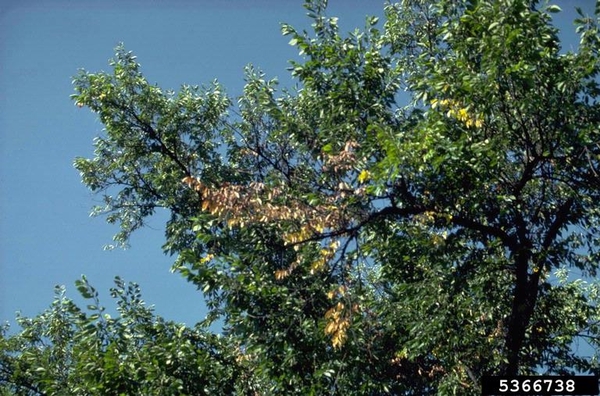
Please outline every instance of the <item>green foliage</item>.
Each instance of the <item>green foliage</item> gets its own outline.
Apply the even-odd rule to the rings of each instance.
[[[142,302],[138,285],[125,282],[117,277],[111,295],[117,302],[118,317],[114,318],[104,313],[104,308],[99,305],[98,294],[85,278],[77,282],[78,291],[91,303],[84,311],[65,296],[64,288],[57,288],[55,300],[47,311],[33,318],[18,317],[20,332],[10,336],[6,327],[0,339],[0,389],[8,394],[31,395],[62,394],[93,395],[127,395],[140,394],[185,395],[233,394],[237,391],[244,393],[236,380],[246,372],[237,358],[238,351],[222,337],[210,334],[198,328],[193,328],[167,321],[156,315]]]
[[[298,88],[286,91],[251,65],[246,70],[246,85],[235,106],[216,82],[205,88],[183,86],[178,93],[163,91],[145,81],[132,54],[118,47],[111,74],[82,72],[75,78],[75,103],[97,112],[107,131],[97,139],[94,159],[78,158],[74,164],[91,190],[105,193],[105,206],[94,209],[122,227],[115,240],[125,246],[129,237],[159,207],[170,211],[164,251],[178,256],[172,268],[200,288],[211,310],[203,325],[220,318],[224,324],[223,338],[160,320],[141,304],[137,289],[118,280],[113,296],[119,300],[120,320],[107,318],[98,304],[96,291],[83,279],[77,286],[95,314],[86,315],[61,296],[47,315],[21,322],[25,330],[15,337],[3,337],[3,363],[10,374],[7,389],[76,389],[82,392],[202,393],[209,382],[211,392],[270,394],[478,394],[482,375],[599,373],[598,283],[592,282],[599,265],[600,136],[598,19],[582,15],[574,22],[581,40],[576,52],[564,52],[550,15],[561,11],[554,5],[525,0],[404,0],[384,5],[385,22],[367,16],[365,29],[341,35],[336,19],[326,15],[326,1],[305,1],[314,33],[299,32],[284,23],[282,31],[305,59],[290,66]],[[38,349],[29,333],[50,342]],[[48,366],[61,353],[62,365]]]
[[[106,128],[106,136],[96,138],[94,142],[96,155],[94,159],[77,158],[74,165],[81,173],[83,182],[96,192],[104,191],[104,205],[94,208],[93,214],[107,214],[107,222],[120,224],[121,232],[115,236],[115,241],[121,246],[125,245],[131,232],[142,226],[146,217],[154,213],[157,208],[168,208],[172,216],[167,226],[169,230],[166,249],[175,252],[180,248],[178,243],[188,245],[193,238],[189,233],[189,217],[193,215],[198,199],[180,183],[181,175],[201,174],[208,179],[220,180],[223,167],[217,149],[226,135],[222,130],[217,136],[216,129],[221,124],[230,102],[216,81],[208,87],[184,86],[178,93],[164,92],[158,87],[150,85],[142,75],[133,55],[121,46],[117,50],[117,57],[110,62],[113,69],[113,74],[104,73],[92,74],[81,71],[74,81],[77,94],[72,96],[78,106],[87,106],[97,114]],[[115,191],[114,186],[124,187]]]

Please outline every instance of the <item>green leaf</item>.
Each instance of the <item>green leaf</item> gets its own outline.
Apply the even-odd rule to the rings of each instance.
[[[547,12],[552,13],[557,13],[562,11],[562,10],[559,6],[555,5],[549,5],[546,9]]]

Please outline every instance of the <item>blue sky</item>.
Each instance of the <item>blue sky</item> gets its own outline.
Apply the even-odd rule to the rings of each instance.
[[[38,314],[52,302],[54,285],[66,285],[70,297],[77,299],[74,281],[84,274],[100,292],[104,304],[113,307],[107,292],[115,275],[141,284],[145,300],[162,316],[191,325],[204,317],[204,303],[199,292],[178,275],[169,272],[173,258],[163,255],[160,246],[164,243],[162,219],[158,219],[148,228],[134,234],[130,250],[103,251],[117,229],[106,224],[102,218],[89,218],[89,209],[99,200],[81,184],[78,173],[71,165],[76,156],[92,157],[92,138],[102,133],[102,126],[91,111],[76,108],[69,98],[72,91],[71,80],[80,67],[90,71],[109,70],[108,61],[119,41],[135,53],[148,80],[165,88],[177,89],[182,83],[203,84],[217,78],[233,97],[242,91],[244,66],[251,63],[265,71],[269,77],[278,76],[283,86],[291,84],[286,67],[297,52],[280,33],[279,24],[284,21],[298,27],[306,27],[309,22],[300,0],[273,0],[125,1],[8,1],[0,4],[0,322],[13,321],[17,310],[28,316]],[[383,0],[331,0],[329,14],[339,16],[341,28],[346,31],[363,26],[364,15],[381,14]],[[592,12],[594,0],[556,1],[566,11],[559,15],[559,26],[566,32],[572,32],[573,6],[579,5]],[[574,34],[565,34],[564,39],[574,48],[577,42]]]

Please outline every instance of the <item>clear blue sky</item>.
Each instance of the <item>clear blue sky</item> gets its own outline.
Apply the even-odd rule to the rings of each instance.
[[[271,77],[278,76],[283,86],[291,84],[286,69],[288,60],[296,57],[297,52],[280,33],[279,24],[285,22],[303,28],[309,23],[300,0],[111,1],[64,1],[5,0],[0,7],[0,322],[13,322],[17,309],[27,316],[38,314],[52,302],[54,285],[66,285],[70,297],[77,298],[74,282],[83,273],[100,292],[104,304],[113,307],[108,291],[115,275],[140,283],[146,303],[154,304],[159,315],[191,325],[204,317],[204,303],[199,292],[178,275],[168,272],[173,259],[163,255],[160,247],[164,242],[162,221],[157,221],[149,228],[135,233],[130,250],[103,251],[117,229],[106,224],[102,218],[89,218],[89,209],[98,200],[81,183],[71,163],[76,156],[92,156],[92,138],[102,133],[102,126],[90,111],[75,107],[68,96],[72,93],[71,78],[81,67],[89,71],[110,70],[107,63],[119,41],[135,53],[148,80],[165,88],[177,89],[182,83],[203,84],[217,78],[234,97],[242,90],[243,67],[249,63],[261,68]],[[329,15],[339,16],[342,30],[346,31],[363,26],[364,15],[381,15],[383,0],[331,0]],[[566,12],[559,14],[561,29],[572,33],[573,6],[579,5],[592,12],[594,0],[557,1]],[[563,36],[575,46],[575,35]]]

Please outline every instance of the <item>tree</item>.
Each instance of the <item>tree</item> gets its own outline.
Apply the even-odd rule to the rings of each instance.
[[[111,74],[82,72],[75,78],[75,103],[97,113],[107,132],[95,140],[95,158],[74,161],[85,183],[95,192],[105,192],[105,205],[94,210],[122,228],[114,240],[121,245],[158,207],[170,210],[164,251],[178,256],[173,268],[199,287],[210,305],[208,322],[221,317],[228,345],[236,345],[261,394],[476,394],[483,374],[598,373],[598,284],[583,280],[595,276],[598,268],[600,179],[598,18],[581,15],[575,22],[581,39],[577,52],[564,52],[550,15],[560,8],[531,0],[406,0],[386,4],[382,28],[375,17],[367,17],[365,30],[341,35],[335,18],[326,16],[326,1],[305,1],[315,32],[311,35],[284,24],[282,30],[305,59],[290,66],[299,88],[284,91],[253,66],[246,69],[246,86],[236,105],[217,82],[205,87],[183,86],[179,92],[164,92],[146,81],[132,53],[118,47]],[[592,356],[581,355],[572,345],[579,340],[589,344]],[[569,270],[579,270],[583,279],[574,280]]]
[[[84,278],[77,282],[79,292],[90,302],[87,313],[65,296],[65,289],[57,286],[55,299],[50,308],[35,318],[19,317],[18,322],[22,329],[20,333],[9,337],[5,336],[6,328],[0,336],[1,356],[0,367],[0,394],[37,395],[71,394],[84,395],[182,394],[191,395],[233,394],[236,390],[244,393],[239,379],[249,376],[235,346],[227,344],[227,340],[196,328],[188,328],[183,325],[167,321],[153,313],[141,299],[140,288],[134,283],[128,283],[117,277],[111,295],[117,302],[118,317],[112,318],[99,304],[98,293]],[[245,391],[251,391],[252,382],[245,381]]]

